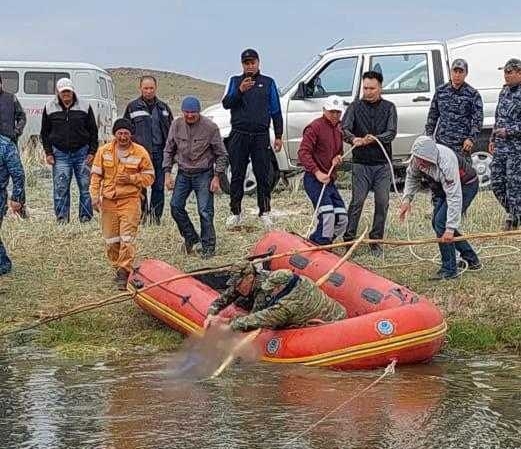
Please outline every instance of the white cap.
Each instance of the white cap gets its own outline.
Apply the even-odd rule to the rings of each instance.
[[[326,111],[338,111],[342,112],[344,109],[343,101],[342,98],[336,95],[332,95],[332,96],[327,97],[325,103],[323,107]]]
[[[60,93],[65,90],[68,90],[73,92],[75,91],[74,86],[72,82],[69,78],[62,78],[57,81],[56,86],[56,90]]]

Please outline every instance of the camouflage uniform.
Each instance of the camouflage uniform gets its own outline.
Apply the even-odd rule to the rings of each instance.
[[[227,283],[229,287],[211,304],[207,312],[208,315],[216,315],[232,303],[248,311],[253,313],[266,307],[266,293],[262,290],[261,286],[266,277],[263,273],[259,274],[249,263],[247,267],[238,267],[238,272],[233,275]],[[255,274],[255,280],[250,293],[247,297],[242,296],[236,289],[242,279],[249,274]]]
[[[346,309],[340,304],[327,296],[309,279],[303,276],[298,276],[297,282],[291,291],[273,304],[264,309],[248,315],[234,318],[231,322],[231,328],[236,331],[248,331],[260,328],[270,328],[274,329],[295,326],[305,326],[311,319],[318,319],[329,322],[343,319],[347,317]],[[285,286],[292,281],[294,274],[289,270],[276,270],[270,274],[262,285],[262,290],[268,294],[272,292],[276,287]],[[271,298],[268,296],[268,305]]]
[[[494,131],[501,128],[506,129],[506,137],[502,138],[495,135],[491,136],[491,141],[495,146],[491,168],[491,186],[495,196],[508,213],[515,217],[521,217],[521,85],[513,86],[505,85],[499,95],[495,116],[495,122]]]
[[[433,136],[436,142],[444,145],[452,149],[458,153],[462,153],[462,147],[465,140],[469,138],[476,144],[482,128],[483,122],[483,105],[481,97],[478,91],[465,82],[459,89],[455,89],[450,82],[437,89],[431,104],[425,128],[426,135]]]
[[[24,172],[16,146],[10,139],[0,135],[0,228],[4,217],[7,211],[7,185],[11,176],[13,183],[13,187],[11,196],[11,200],[16,202],[23,203],[25,196],[25,177]],[[0,275],[8,273],[11,269],[11,263],[0,237]]]

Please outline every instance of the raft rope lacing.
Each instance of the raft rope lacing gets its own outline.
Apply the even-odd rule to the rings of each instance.
[[[283,442],[282,448],[287,447],[298,440],[303,436],[307,434],[328,418],[340,410],[355,399],[368,391],[373,387],[383,380],[387,375],[395,373],[395,368],[397,361],[396,359],[393,359],[390,364],[386,367],[384,371],[379,377],[366,387],[353,395],[336,407],[328,412],[322,417],[302,432],[296,435],[292,438],[284,443]]]

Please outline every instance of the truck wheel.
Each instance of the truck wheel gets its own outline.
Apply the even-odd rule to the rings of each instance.
[[[246,195],[253,195],[256,193],[257,183],[253,171],[252,166],[250,161],[247,167],[246,175],[244,183],[244,191]],[[275,187],[280,179],[280,171],[275,156],[272,151],[271,155],[272,169],[270,176],[270,186],[272,192]],[[224,193],[228,194],[230,193],[231,171],[230,165],[226,170],[220,177],[220,182],[221,188]]]

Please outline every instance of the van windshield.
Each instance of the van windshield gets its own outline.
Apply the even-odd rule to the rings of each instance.
[[[314,66],[321,60],[322,56],[320,55],[316,55],[289,81],[284,88],[280,89],[280,95],[283,96],[298,82],[299,82],[304,75]]]

